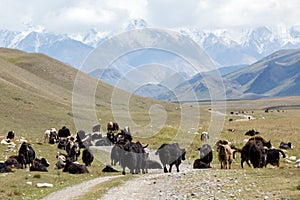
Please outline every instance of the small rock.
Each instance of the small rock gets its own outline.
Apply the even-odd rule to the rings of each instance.
[[[41,188],[42,187],[53,187],[53,184],[47,183],[37,183],[37,187]]]
[[[26,183],[26,184],[31,185],[33,184],[31,183],[33,182],[29,181],[27,182]]]
[[[294,161],[295,161],[297,160],[296,156],[291,156],[290,155],[289,160]]]

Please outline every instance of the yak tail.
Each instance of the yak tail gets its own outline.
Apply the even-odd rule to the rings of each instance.
[[[143,146],[143,148],[147,148],[148,147],[148,143],[147,145]]]
[[[287,158],[286,157],[285,153],[281,150],[277,150],[282,154],[283,158]]]

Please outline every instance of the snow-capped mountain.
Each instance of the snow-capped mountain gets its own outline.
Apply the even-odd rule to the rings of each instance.
[[[276,51],[283,49],[300,48],[300,25],[291,27],[277,27],[235,28],[206,30],[195,27],[182,28],[174,30],[182,34],[187,35],[193,39],[198,45],[202,47],[209,56],[220,66],[229,66],[245,64],[250,64]],[[64,49],[64,51],[73,51],[72,55],[87,55],[87,53],[98,46],[102,41],[106,39],[127,31],[149,27],[146,21],[142,19],[136,19],[131,21],[120,29],[112,30],[103,30],[91,29],[80,34],[62,34],[50,33],[39,27],[37,28],[31,27],[27,30],[20,32],[5,30],[0,30],[0,47],[14,48],[30,52],[41,52],[53,57],[78,68],[81,61],[71,61],[70,56],[66,57],[55,55],[52,50],[46,51],[50,48],[60,51],[59,49],[51,47],[54,45]],[[83,59],[85,56],[78,56]],[[69,49],[71,45],[73,49]]]
[[[251,64],[260,59],[276,51],[283,49],[300,48],[300,26],[286,27],[266,27],[247,28],[231,28],[227,29],[205,30],[197,28],[189,29],[189,28],[178,30],[182,33],[191,36],[206,52],[207,54],[221,66],[228,66],[246,64]]]
[[[203,29],[196,27],[185,27],[172,30],[190,38],[203,49],[212,60],[216,63],[218,67],[249,65],[279,50],[300,48],[300,25],[289,27],[277,26],[279,27],[241,27],[222,29]],[[27,52],[36,52],[43,53],[79,69],[89,53],[105,40],[128,31],[150,27],[144,19],[136,19],[115,30],[98,30],[94,28],[79,34],[60,34],[48,32],[42,28],[29,27],[28,30],[19,31],[0,30],[0,47],[13,48],[23,50]],[[123,77],[129,71],[141,65],[145,65],[149,62],[156,62],[163,65],[172,65],[178,73],[183,75],[185,80],[191,78],[195,73],[190,71],[186,64],[180,62],[167,54],[159,54],[149,51],[142,51],[134,53],[130,56],[114,62],[114,66],[105,73],[102,73],[101,80],[111,84],[117,83],[119,79]],[[161,82],[152,82],[144,88],[139,90],[140,96],[144,92],[148,94],[155,94],[151,89],[151,85],[155,85],[154,90],[158,88],[157,86],[167,81],[162,80]],[[94,72],[93,75],[99,78],[99,72]],[[123,85],[131,85],[130,83]]]
[[[73,39],[65,34],[58,34],[46,32],[45,30],[36,29],[32,30],[28,30],[20,32],[14,31],[4,30],[0,30],[0,47],[12,48],[22,50],[28,52],[35,52],[42,53],[61,61],[74,67],[79,68],[84,60],[88,54],[88,53],[94,48],[90,46],[79,41]]]

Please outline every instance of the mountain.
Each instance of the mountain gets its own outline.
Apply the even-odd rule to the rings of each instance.
[[[187,81],[183,81],[170,91],[165,91],[157,96],[156,97],[160,99],[175,101],[179,99],[186,101],[193,99],[204,100],[212,100],[217,98],[224,99],[235,99],[258,98],[269,97],[292,96],[300,96],[300,49],[290,49],[288,50],[280,50],[270,55],[247,67],[243,66],[238,70],[226,74],[222,76],[218,71],[213,71],[197,74]]]
[[[279,50],[300,48],[300,26],[284,27],[267,27],[264,26],[248,28],[242,27],[223,29],[203,29],[195,27],[182,28],[178,28],[174,31],[181,34],[180,40],[185,37],[194,40],[194,46],[199,45],[217,66],[220,74],[224,76],[245,66],[250,65]],[[195,70],[185,61],[178,56],[166,51],[156,51],[149,49],[140,49],[118,57],[107,69],[96,69],[93,71],[83,71],[111,85],[119,87],[130,92],[135,92],[140,95],[149,97],[158,98],[162,96],[166,96],[166,92],[163,88],[173,89],[183,83],[178,81],[185,81],[194,77],[199,71]],[[129,22],[119,29],[111,30],[103,30],[91,29],[86,32],[78,34],[62,34],[50,33],[41,28],[30,27],[26,30],[21,32],[5,30],[0,30],[0,46],[22,50],[28,52],[42,53],[59,60],[80,70],[87,57],[97,47],[104,42],[113,38],[117,38],[124,33],[134,30],[140,30],[149,27],[148,23],[142,19],[136,19]],[[174,69],[174,73],[180,74],[182,78],[172,82],[172,85],[164,86],[174,74],[167,73],[158,67]],[[153,32],[148,40],[155,42],[165,42],[160,40]],[[132,72],[139,71],[140,76],[133,77]],[[242,91],[252,94],[253,87],[248,90]],[[138,40],[134,40],[133,44],[138,44]],[[185,46],[181,49],[188,51]],[[140,70],[146,70],[143,74]],[[130,78],[126,77],[131,74]]]
[[[21,32],[2,30],[0,33],[0,47],[11,48],[17,49],[31,53],[42,53],[61,61],[76,68],[79,68],[86,57],[94,48],[77,40],[72,39],[68,36],[63,34],[59,34],[49,33],[43,30],[32,30]]]
[[[244,64],[251,64],[276,51],[283,49],[300,48],[300,26],[296,25],[289,27],[264,27],[266,26],[249,28],[241,27],[222,29],[204,29],[195,27],[181,28],[173,29],[177,32],[192,38],[220,67],[228,66],[232,66]],[[121,28],[113,30],[98,30],[94,28],[79,34],[62,34],[50,33],[43,29],[31,27],[24,31],[20,32],[5,30],[0,30],[0,47],[14,48],[30,52],[40,52],[57,59],[74,67],[78,68],[83,62],[88,53],[95,48],[105,40],[117,36],[122,33],[128,31],[150,27],[146,21],[142,19],[135,19],[130,21]]]
[[[249,66],[250,65],[239,65],[235,66],[231,66],[221,67],[215,70],[208,72],[208,74],[213,74],[217,72],[217,71],[219,72],[221,76],[225,76],[226,75],[242,69]]]
[[[239,70],[250,65],[279,50],[285,49],[300,48],[300,30],[299,26],[294,26],[289,28],[285,27],[266,27],[240,28],[205,30],[198,28],[181,28],[176,31],[194,40],[208,55],[218,66],[218,73],[223,76]],[[172,90],[182,84],[188,79],[192,79],[196,72],[185,71],[190,68],[186,63],[180,63],[180,60],[161,52],[157,53],[143,50],[134,53],[125,59],[121,58],[111,67],[104,72],[91,72],[99,78],[99,73],[102,74],[101,80],[115,86],[121,78],[123,83],[116,86],[134,93],[143,96],[166,100],[172,99],[176,96]],[[154,62],[166,66],[176,67],[176,72],[182,75],[182,79],[176,79],[171,84],[165,85],[172,75],[162,76],[158,79],[152,80],[145,78],[141,81],[137,80],[145,76],[139,76],[128,78],[127,73],[139,67]],[[224,83],[229,89],[226,93],[231,98],[238,98],[242,96],[244,98],[256,98],[264,95],[250,91],[241,91],[237,88],[239,83],[230,80],[224,79]],[[147,23],[143,20],[135,20],[130,23],[127,30],[133,30],[148,27]],[[206,81],[203,79],[201,85],[192,87],[198,88],[203,87],[198,92],[199,94],[205,90],[204,86]],[[154,76],[155,72],[154,67],[151,73],[148,68],[145,72],[150,76]],[[183,87],[177,91],[183,91],[180,93],[186,95],[187,89]],[[208,93],[200,98],[210,98]],[[149,80],[146,84],[144,80]],[[135,83],[131,83],[134,79]],[[216,72],[209,72],[213,74]]]
[[[251,64],[276,51],[283,49],[300,48],[300,30],[299,26],[285,27],[270,27],[260,26],[262,27],[244,28],[245,27],[237,28],[207,30],[198,28],[188,29],[190,28],[178,30],[183,34],[186,34],[193,38],[207,53],[207,54],[221,66],[231,66],[245,64]]]
[[[262,96],[266,96],[270,97],[277,96],[299,96],[300,94],[299,84],[300,84],[300,49],[291,49],[289,50],[281,50],[276,52],[253,64],[248,67],[238,71],[232,73],[225,76],[228,80],[241,84],[239,89],[242,93],[249,94],[256,94]]]

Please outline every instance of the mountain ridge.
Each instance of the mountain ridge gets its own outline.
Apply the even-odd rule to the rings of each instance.
[[[203,29],[194,27],[173,29],[177,32],[188,36],[198,43],[199,46],[203,48],[212,59],[217,62],[219,66],[229,66],[245,64],[250,64],[278,50],[283,49],[300,48],[300,25],[288,27],[270,27],[264,26],[249,28],[239,27],[224,29]],[[91,29],[89,31],[77,34],[58,34],[49,32],[39,27],[35,28],[31,27],[26,31],[18,31],[0,30],[0,47],[15,48],[29,52],[40,52],[55,58],[76,68],[79,68],[85,58],[81,57],[79,61],[73,62],[67,57],[61,57],[46,48],[54,48],[51,46],[60,44],[67,40],[69,43],[77,43],[72,47],[77,47],[78,49],[75,55],[80,55],[80,53],[85,56],[100,44],[104,40],[116,36],[120,33],[136,29],[140,29],[150,27],[146,21],[142,19],[135,19],[128,22],[124,27],[112,31]],[[65,51],[75,51],[74,48],[66,48]],[[43,45],[45,47],[39,50],[39,45]],[[65,47],[62,44],[61,48]]]

